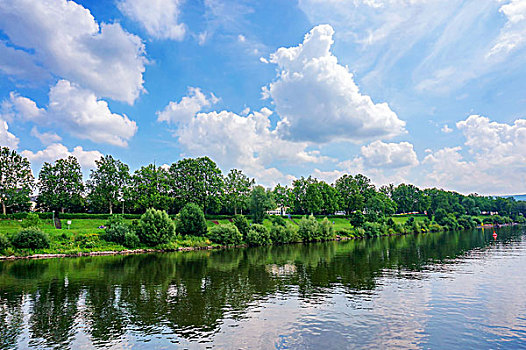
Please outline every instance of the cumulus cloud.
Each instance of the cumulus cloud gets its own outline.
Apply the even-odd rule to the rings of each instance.
[[[450,133],[454,130],[452,129],[446,124],[441,128],[441,131],[444,133]]]
[[[526,191],[524,180],[526,173],[526,119],[518,119],[511,125],[503,123],[492,122],[489,118],[477,115],[472,115],[456,124],[457,128],[461,130],[466,139],[465,144],[466,150],[460,146],[444,148],[428,154],[424,159],[423,164],[429,166],[429,170],[425,175],[427,185],[440,186],[467,192],[479,192],[496,194],[517,193]]]
[[[137,130],[136,123],[124,115],[115,114],[110,111],[107,102],[100,100],[91,92],[65,80],[60,80],[50,91],[48,109],[39,108],[34,101],[14,93],[10,93],[10,99],[3,102],[2,107],[3,115],[12,118],[16,116],[20,119],[46,126],[55,126],[63,129],[72,135],[81,139],[88,139],[97,143],[105,143],[123,147],[127,146],[127,141],[133,137]]]
[[[88,168],[92,168],[96,167],[95,160],[99,160],[102,155],[99,151],[86,151],[80,146],[75,147],[73,151],[69,151],[67,147],[59,143],[55,143],[42,150],[35,152],[27,150],[22,151],[21,154],[34,164],[41,164],[44,162],[53,162],[58,159],[66,158],[70,156],[76,157],[82,167]]]
[[[180,12],[180,8],[182,1],[178,0],[124,0],[117,3],[118,8],[124,15],[137,22],[143,27],[150,36],[159,39],[183,40],[185,34],[185,25],[178,22]]]
[[[365,165],[369,167],[388,168],[399,168],[419,165],[418,164],[418,159],[412,144],[407,142],[393,143],[385,143],[379,140],[371,143],[371,144],[361,147],[361,152]]]
[[[181,122],[187,122],[191,120],[193,116],[194,116],[205,108],[217,103],[219,100],[212,92],[208,97],[203,93],[200,88],[190,87],[188,89],[188,94],[182,98],[179,102],[172,101],[165,107],[163,111],[157,112],[158,120],[160,122],[176,123]]]
[[[487,56],[489,57],[501,54],[506,54],[514,50],[523,45],[526,41],[526,3],[522,0],[511,0],[500,7],[499,11],[506,16],[507,22],[501,31],[494,45],[489,52]]]
[[[5,41],[0,40],[0,73],[31,83],[47,80],[50,76],[49,72],[35,63],[32,56],[28,53],[24,51],[9,47]]]
[[[8,127],[8,123],[4,120],[0,120],[0,146],[3,147],[8,147],[12,149],[17,149],[18,147],[19,139],[13,134],[9,132]]]
[[[95,92],[97,96],[110,98],[132,104],[143,90],[143,74],[145,67],[144,45],[139,37],[126,32],[118,23],[97,23],[89,10],[72,1],[58,0],[41,1],[21,0],[8,0],[0,2],[0,28],[9,39],[11,44],[30,52],[34,64],[30,66],[28,55],[11,51],[11,55],[23,56],[25,62],[20,63],[20,69],[27,72],[28,66],[34,71],[36,66],[43,67],[53,74],[77,83]]]
[[[276,80],[263,89],[266,97],[272,98],[281,120],[277,128],[280,134],[289,139],[301,141],[326,142],[337,140],[359,141],[377,138],[388,138],[405,133],[405,122],[399,119],[386,103],[375,104],[370,97],[361,93],[347,67],[340,65],[331,51],[334,31],[330,25],[320,25],[312,29],[305,37],[303,42],[297,46],[288,48],[282,47],[270,56],[270,61],[278,66],[278,74]]]
[[[34,126],[31,131],[31,136],[33,136],[39,139],[42,144],[47,145],[51,144],[56,143],[62,140],[60,136],[55,133],[49,132],[42,132],[44,133],[39,132],[36,126]]]

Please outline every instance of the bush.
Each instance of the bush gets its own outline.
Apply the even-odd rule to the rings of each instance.
[[[358,211],[354,211],[350,216],[350,223],[355,227],[360,227],[364,224],[365,220],[365,217],[362,212]]]
[[[140,242],[139,238],[136,233],[132,231],[127,231],[124,236],[124,240],[123,245],[129,248],[135,248],[139,246]]]
[[[318,239],[320,230],[319,224],[313,215],[311,215],[307,218],[303,216],[298,224],[299,228],[298,229],[298,233],[302,240],[306,242],[313,241]]]
[[[339,228],[335,229],[335,235],[343,237],[354,237],[354,231],[353,229],[345,228]]]
[[[217,225],[213,227],[209,230],[208,235],[209,239],[213,242],[226,245],[236,245],[241,243],[243,237],[238,228],[234,225],[226,224],[228,225]]]
[[[290,225],[279,225],[275,224],[277,225],[273,225],[270,231],[270,236],[273,243],[278,244],[285,244],[293,242],[298,239],[295,228]]]
[[[276,215],[271,215],[270,218],[271,222],[275,225],[284,226],[286,226],[286,221],[282,216]]]
[[[241,234],[244,240],[246,238],[250,228],[248,221],[245,216],[241,215],[235,215],[233,219],[233,223],[237,228]]]
[[[325,217],[319,225],[320,237],[318,237],[322,240],[329,240],[334,239],[335,234],[334,233],[334,225],[329,221],[327,217]]]
[[[471,216],[467,215],[462,215],[457,219],[459,226],[460,226],[464,229],[466,229],[466,230],[475,228],[477,224],[472,218]]]
[[[22,230],[15,235],[12,240],[12,244],[17,248],[35,249],[39,249],[48,248],[50,245],[50,241],[48,235],[43,232],[38,228],[34,227],[30,227]]]
[[[177,220],[177,233],[183,235],[200,236],[206,236],[207,232],[206,220],[202,209],[197,205],[193,203],[187,203],[181,210],[178,215]]]
[[[271,244],[271,240],[269,230],[264,226],[260,224],[252,224],[248,233],[246,241],[249,245],[254,246],[266,245]]]
[[[2,234],[0,234],[0,251],[4,250],[9,247],[9,242],[6,236]]]
[[[382,235],[383,231],[383,229],[382,224],[374,222],[366,222],[363,227],[366,235],[368,237],[377,237]]]
[[[98,246],[100,242],[100,238],[98,234],[80,234],[75,237],[75,243],[77,243],[79,247],[89,248],[93,248]]]
[[[105,233],[103,239],[110,242],[114,242],[119,244],[123,244],[125,239],[125,235],[130,231],[129,226],[126,224],[122,215],[111,215],[105,225],[106,226]]]
[[[41,221],[37,213],[28,213],[25,219],[24,218],[21,224],[21,226],[24,228],[34,227],[38,227],[41,225]]]
[[[159,244],[168,243],[175,233],[175,226],[173,222],[165,211],[153,209],[148,209],[145,214],[142,215],[138,226],[137,234],[141,242],[150,246],[154,246]]]

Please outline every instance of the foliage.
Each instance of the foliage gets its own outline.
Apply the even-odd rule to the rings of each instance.
[[[240,244],[243,238],[242,234],[241,234],[236,226],[231,224],[225,225],[217,225],[211,228],[208,233],[208,236],[212,242],[218,243],[226,245],[235,245]]]
[[[12,243],[14,247],[22,249],[39,249],[48,248],[50,245],[50,241],[49,236],[38,228],[34,227],[31,227],[20,230],[12,239]]]
[[[35,213],[27,213],[26,219],[25,217],[20,225],[24,228],[33,227],[40,227],[41,225],[41,221],[39,215]]]
[[[269,230],[265,226],[258,224],[252,224],[248,233],[246,240],[247,243],[252,246],[258,246],[271,244],[271,239]]]
[[[464,229],[473,229],[475,228],[477,224],[476,222],[471,216],[467,215],[461,215],[457,220],[459,226],[460,226]]]
[[[365,208],[365,201],[375,190],[374,186],[370,183],[370,179],[361,174],[358,174],[354,176],[346,174],[336,180],[335,187],[338,192],[342,202],[342,207],[348,214],[357,211],[362,212]]]
[[[308,216],[310,217],[303,217],[300,221],[298,225],[298,233],[302,240],[306,242],[313,241],[318,239],[320,235],[320,230],[319,223],[313,215]]]
[[[123,244],[125,239],[126,234],[130,231],[128,225],[126,224],[122,215],[111,215],[105,225],[106,226],[105,230],[105,234],[103,237],[106,241],[113,242],[120,244]]]
[[[367,237],[377,237],[382,235],[386,233],[386,229],[381,223],[373,222],[366,222],[363,227],[364,230]]]
[[[327,217],[325,217],[320,224],[320,229],[319,227],[320,232],[319,236],[321,240],[328,240],[333,239],[335,235],[334,230],[334,225],[329,221]]]
[[[83,233],[78,235],[76,235],[74,240],[76,244],[80,247],[87,248],[93,248],[97,247],[100,243],[100,238],[98,234],[88,233],[87,234]]]
[[[15,150],[11,150],[7,147],[0,147],[0,202],[2,206],[2,212],[5,216],[8,208],[19,209],[23,210],[29,208],[29,195],[31,194],[34,184],[34,180],[29,161],[25,158],[18,154]]]
[[[273,225],[286,226],[287,222],[282,216],[278,215],[272,215],[271,214],[270,219]]]
[[[106,207],[110,215],[113,213],[113,207],[124,200],[124,194],[129,184],[130,180],[129,167],[119,160],[114,159],[111,155],[106,155],[95,161],[97,168],[91,170],[90,178],[87,183],[87,187],[89,191],[89,201],[97,206]]]
[[[243,239],[246,239],[248,233],[250,228],[249,223],[245,216],[239,214],[234,216],[233,220],[233,224],[237,227],[239,231],[242,235]]]
[[[266,214],[267,210],[273,209],[275,204],[272,197],[271,193],[267,191],[261,186],[257,186],[252,189],[249,201],[249,205],[251,214],[252,214],[253,222],[257,224],[261,224]]]
[[[82,194],[84,190],[80,165],[75,157],[69,156],[67,159],[57,159],[53,165],[47,162],[43,165],[39,175],[38,188],[39,186],[39,195],[37,200],[39,207],[49,209],[53,211],[60,211],[69,210],[74,211],[83,206],[83,199]]]
[[[151,208],[162,210],[169,210],[173,204],[173,200],[170,191],[170,179],[169,174],[164,168],[155,166],[153,163],[149,165],[141,167],[135,171],[131,179],[130,187],[124,189],[123,194],[126,202],[128,202],[128,206],[141,211]]]
[[[289,224],[281,225],[274,224],[270,230],[270,235],[271,239],[274,244],[284,244],[293,242],[298,240],[297,233],[295,227]]]
[[[139,246],[140,242],[140,240],[136,233],[132,231],[125,232],[123,244],[125,247],[132,248],[136,248]]]
[[[231,169],[227,175],[224,182],[225,186],[225,198],[226,206],[231,210],[233,209],[234,214],[238,214],[238,209],[242,210],[247,208],[248,204],[248,200],[250,193],[251,187],[255,184],[255,180],[250,178],[244,174],[241,170],[235,169]]]
[[[356,227],[360,227],[364,224],[365,220],[365,217],[362,212],[358,211],[354,211],[350,216],[350,224]]]
[[[206,222],[204,214],[202,209],[197,204],[191,203],[187,203],[181,210],[177,217],[176,224],[177,229],[177,233],[182,235],[201,236],[205,236],[207,232]]]
[[[5,235],[1,234],[0,235],[0,251],[2,251],[9,247],[9,241],[7,237]]]
[[[141,242],[149,246],[154,246],[159,244],[168,243],[175,233],[175,225],[166,212],[161,210],[152,209],[147,209],[146,213],[141,216],[138,226],[137,234]]]

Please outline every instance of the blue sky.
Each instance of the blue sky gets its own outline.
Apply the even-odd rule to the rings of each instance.
[[[364,173],[377,184],[409,182],[422,186],[435,186],[467,193],[506,194],[526,193],[526,0],[329,0],[267,1],[173,0],[61,1],[1,0],[0,6],[0,127],[0,145],[15,148],[31,161],[36,175],[42,163],[73,154],[79,159],[86,174],[101,154],[112,154],[135,169],[151,162],[168,165],[183,157],[209,155],[225,172],[234,167],[241,169],[264,185],[285,184],[297,177],[311,175],[330,182],[345,173]]]

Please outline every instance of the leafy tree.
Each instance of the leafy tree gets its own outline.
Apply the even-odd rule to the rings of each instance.
[[[369,197],[368,197],[365,204],[367,216],[368,221],[377,221],[383,218],[387,215],[391,215],[395,213],[396,209],[396,203],[392,200],[385,194],[381,192],[376,192]]]
[[[248,244],[252,246],[256,246],[267,245],[272,243],[269,230],[265,226],[258,224],[253,224],[250,229],[246,239]]]
[[[41,223],[40,217],[35,213],[28,213],[26,217],[22,222],[21,225],[23,228],[36,227],[40,227]]]
[[[423,207],[422,198],[423,200],[423,194],[419,188],[413,185],[401,184],[392,190],[391,198],[396,203],[399,213],[418,212],[425,210]]]
[[[169,175],[167,171],[161,167],[158,167],[153,164],[146,166],[144,166],[134,172],[131,180],[131,184],[129,191],[125,191],[125,198],[133,205],[135,209],[144,210],[151,208],[155,208],[161,210],[169,210],[172,206],[173,200],[169,193],[170,187]]]
[[[159,244],[168,243],[175,233],[175,225],[166,212],[167,211],[158,210],[151,208],[146,211],[141,217],[139,221],[139,225],[137,234],[141,242],[150,246],[154,246]]]
[[[31,194],[34,184],[34,179],[31,170],[29,161],[20,155],[16,151],[10,150],[7,146],[0,148],[0,200],[2,207],[2,212],[5,216],[8,208],[19,207],[25,209],[29,208],[29,195]]]
[[[247,204],[250,193],[251,187],[255,184],[255,180],[251,179],[247,176],[240,170],[235,169],[231,169],[225,179],[225,199],[227,204],[229,208],[233,208],[234,214],[238,214],[237,210],[240,209],[242,210],[247,207]]]
[[[114,159],[110,154],[95,161],[97,168],[92,170],[87,185],[90,192],[89,196],[91,200],[103,203],[107,206],[110,215],[113,214],[113,207],[123,200],[125,188],[128,186],[130,180],[129,167],[119,160]]]
[[[122,244],[124,243],[126,235],[130,230],[127,224],[126,224],[122,215],[111,215],[105,225],[106,226],[105,230],[105,234],[103,238],[107,241]]]
[[[248,221],[245,216],[239,214],[234,216],[233,220],[233,224],[237,227],[239,231],[242,235],[244,240],[245,239],[247,235],[250,228]]]
[[[365,205],[366,198],[367,198],[374,193],[375,189],[368,178],[362,174],[358,174],[354,176],[346,174],[336,180],[335,187],[339,194],[342,201],[342,208],[349,214],[358,211],[363,212]]]
[[[293,195],[291,189],[286,186],[282,186],[279,184],[274,187],[274,188],[272,192],[274,200],[275,200],[277,206],[283,208],[292,207],[293,205]]]
[[[306,214],[307,213],[312,213],[312,209],[318,210],[317,209],[319,206],[319,201],[321,201],[321,197],[313,187],[310,191],[308,190],[310,186],[317,182],[317,180],[309,176],[308,178],[301,177],[301,178],[293,181],[292,186],[291,192],[293,211],[296,213]]]
[[[76,158],[70,155],[67,159],[57,159],[54,164],[45,162],[39,174],[38,189],[39,187],[39,195],[37,201],[39,206],[45,208],[55,211],[75,210],[82,206],[84,186],[82,179],[81,167]]]
[[[306,242],[317,240],[320,235],[320,226],[318,222],[314,216],[310,215],[309,217],[303,217],[300,221],[298,225],[298,233],[302,240]]]
[[[182,235],[205,236],[207,232],[207,229],[205,217],[203,211],[200,206],[193,203],[187,203],[182,209],[178,215],[176,225],[178,233]]]
[[[250,211],[252,215],[254,223],[258,224],[262,223],[265,216],[266,211],[270,210],[275,206],[275,202],[273,200],[271,192],[267,191],[261,186],[257,186],[252,189],[250,197],[249,202]]]
[[[200,205],[204,212],[219,210],[224,190],[224,183],[221,171],[213,161],[207,157],[194,158],[196,159],[189,158],[183,159],[171,165],[169,170],[171,181],[172,193],[178,200],[178,205],[183,206],[188,203],[192,202]]]

